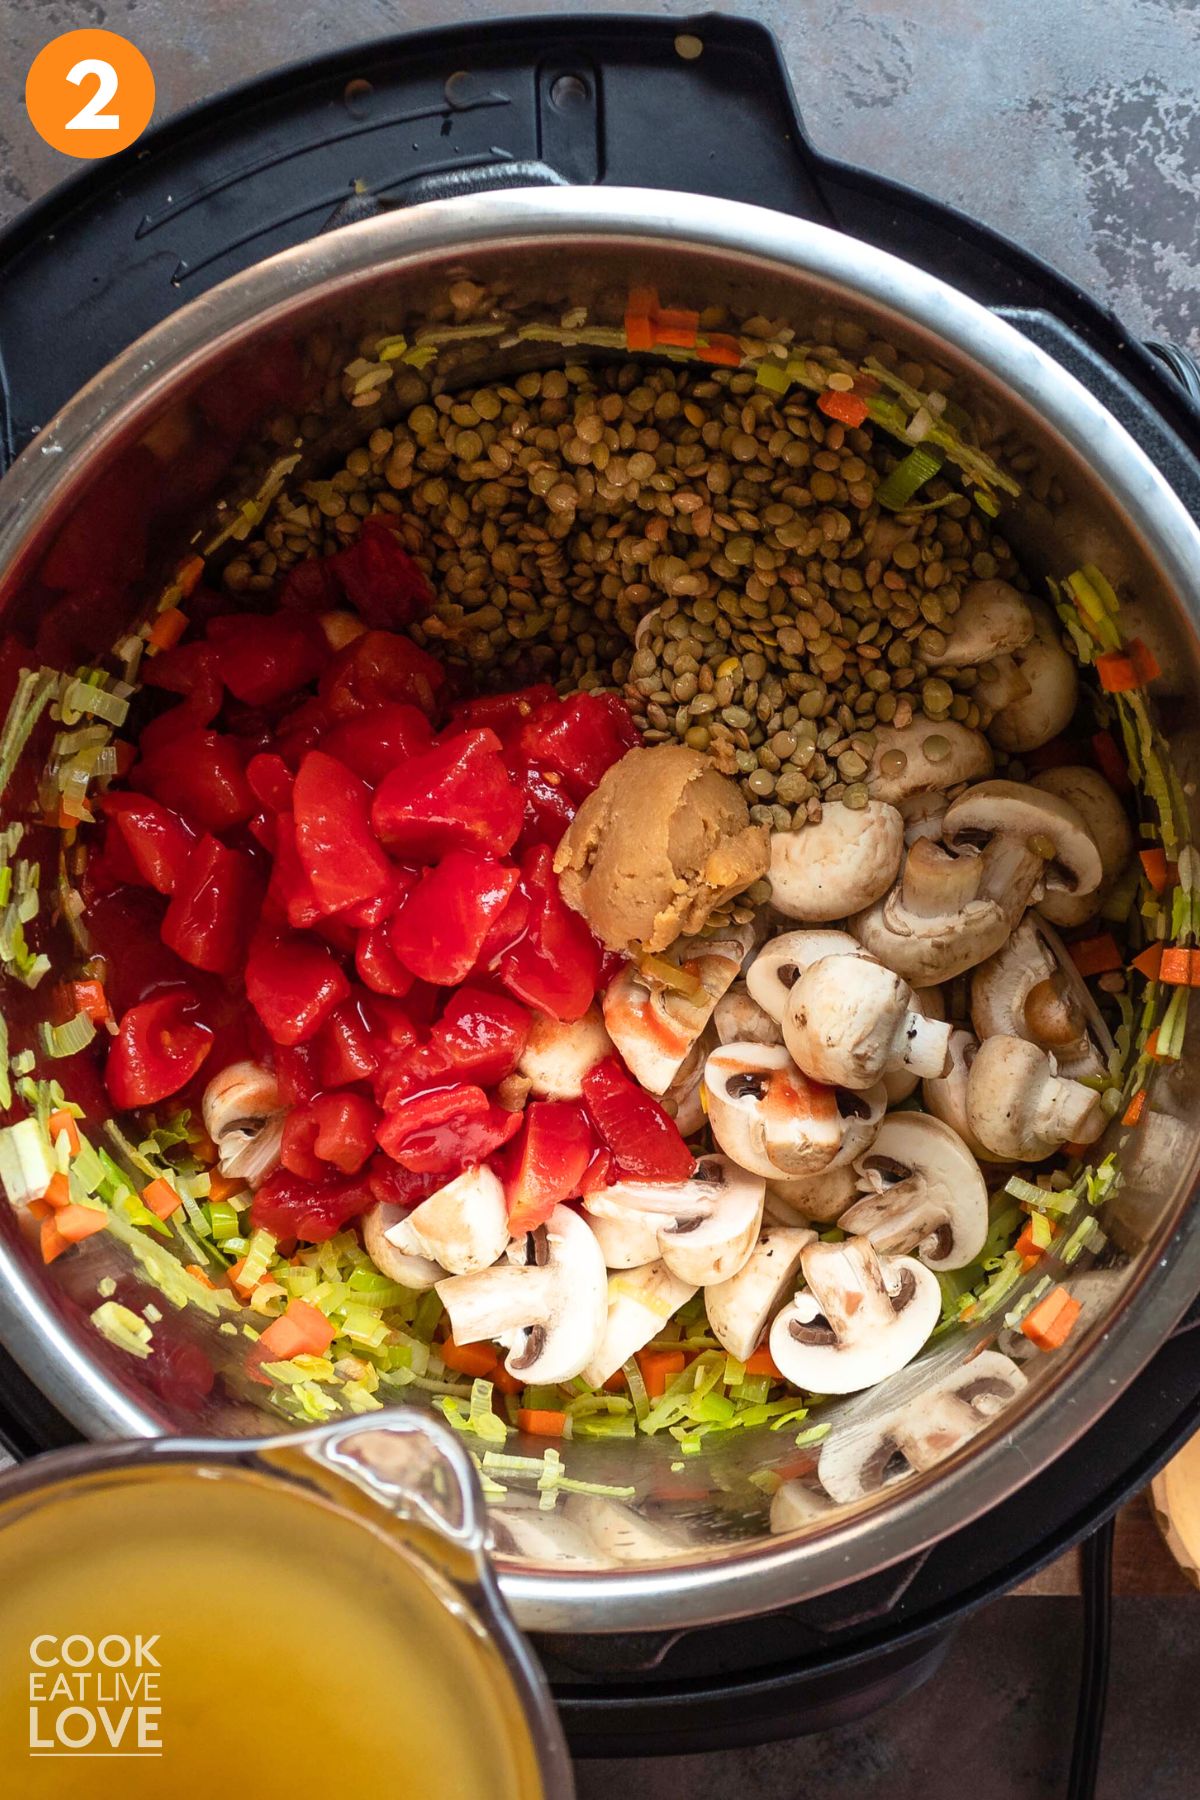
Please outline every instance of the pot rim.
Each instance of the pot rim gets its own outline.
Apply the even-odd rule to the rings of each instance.
[[[920,327],[1018,398],[1103,482],[1128,531],[1147,548],[1195,636],[1200,629],[1200,533],[1178,497],[1131,436],[1073,376],[1010,325],[949,285],[900,259],[828,228],[741,203],[647,189],[537,188],[432,202],[352,225],[270,258],[209,291],[157,326],[88,383],[39,434],[0,484],[0,570],[62,499],[82,452],[93,456],[122,435],[139,413],[235,344],[247,328],[267,329],[314,300],[416,268],[431,258],[525,249],[548,239],[707,252],[779,275],[813,277],[848,302],[865,301],[892,314],[901,330]],[[876,1498],[817,1535],[756,1541],[754,1548],[635,1568],[559,1575],[498,1567],[504,1595],[523,1629],[619,1631],[700,1625],[795,1603],[901,1561],[978,1517],[1061,1456],[1142,1369],[1200,1289],[1200,1215],[1188,1208],[1200,1154],[1197,1146],[1152,1251],[1147,1244],[1113,1318],[1102,1317],[1074,1347],[1056,1379],[947,1461]],[[90,1437],[158,1437],[162,1425],[91,1363],[29,1271],[0,1254],[0,1338],[58,1409]]]

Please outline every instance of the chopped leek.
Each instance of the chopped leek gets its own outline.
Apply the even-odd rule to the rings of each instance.
[[[900,511],[911,501],[923,485],[938,473],[945,460],[942,452],[920,446],[914,449],[895,466],[876,490],[876,499],[881,506],[892,511]]]
[[[113,1345],[140,1359],[148,1358],[151,1353],[152,1327],[135,1312],[113,1300],[106,1300],[92,1312],[91,1318],[98,1331]]]
[[[87,1047],[96,1035],[96,1027],[89,1015],[81,1012],[65,1025],[53,1025],[43,1020],[40,1026],[40,1037],[44,1051],[49,1057],[58,1059],[74,1056]]]
[[[0,1179],[10,1204],[16,1209],[43,1197],[55,1173],[48,1135],[37,1118],[27,1117],[0,1131]]]

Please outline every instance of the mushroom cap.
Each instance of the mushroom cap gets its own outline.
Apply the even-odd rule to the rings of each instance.
[[[1081,924],[1093,916],[1103,897],[1119,877],[1134,852],[1133,830],[1123,804],[1113,788],[1097,771],[1084,766],[1066,765],[1044,771],[1033,778],[1031,786],[1064,800],[1078,812],[1100,855],[1101,881],[1089,896],[1047,892],[1038,904],[1039,911],[1056,926],[1067,929]]]
[[[694,1285],[678,1278],[661,1259],[611,1275],[608,1282],[606,1323],[603,1337],[582,1373],[590,1387],[599,1388],[639,1350],[661,1331],[663,1324],[697,1291]]]
[[[867,1237],[879,1252],[916,1254],[927,1267],[941,1271],[965,1267],[979,1256],[986,1242],[989,1218],[987,1189],[974,1155],[953,1130],[939,1119],[917,1112],[895,1113],[884,1121],[871,1147],[856,1162],[862,1196],[838,1221],[839,1227],[850,1235]]]
[[[387,1231],[407,1217],[406,1209],[378,1202],[361,1218],[364,1247],[378,1270],[389,1279],[419,1293],[432,1289],[445,1273],[439,1264],[425,1257],[405,1253],[388,1240]]]
[[[982,1350],[969,1361],[937,1375],[926,1387],[899,1406],[840,1426],[821,1445],[817,1474],[822,1486],[836,1504],[851,1504],[914,1472],[922,1472],[956,1451],[1017,1397],[1028,1381],[1012,1359],[994,1350]]]
[[[705,1306],[710,1327],[724,1349],[744,1363],[758,1346],[774,1312],[792,1289],[802,1250],[817,1236],[808,1228],[770,1224],[763,1229],[745,1264],[734,1275],[705,1287]]]
[[[1022,595],[1008,583],[998,579],[982,579],[969,584],[963,591],[960,606],[949,623],[945,646],[939,655],[925,658],[934,666],[965,667],[978,665],[1021,649],[1034,637],[1035,623],[1031,608]]]
[[[206,1084],[202,1102],[203,1125],[218,1152],[218,1169],[227,1177],[258,1187],[279,1164],[286,1110],[274,1071],[252,1060],[242,1060],[226,1066]]]
[[[774,1045],[782,1042],[781,1024],[769,1015],[751,994],[745,980],[737,980],[718,1003],[713,1016],[718,1042],[748,1041]]]
[[[835,954],[858,955],[863,953],[860,944],[847,932],[822,930],[788,932],[775,937],[764,944],[746,970],[746,986],[750,995],[771,1019],[781,1024],[786,1012],[788,995],[800,973],[821,958]]]
[[[1004,946],[972,972],[970,996],[971,1019],[977,1037],[1010,1036],[1024,1038],[1054,1056],[1058,1073],[1077,1080],[1105,1076],[1115,1046],[1088,990],[1054,933],[1033,914],[1027,914]]]
[[[810,1173],[827,1166],[842,1145],[843,1127],[834,1089],[812,1082],[800,1072],[784,1047],[735,1042],[718,1048],[709,1055],[704,1076],[710,1127],[720,1147],[737,1166],[764,1178]]]
[[[796,1064],[810,1077],[837,1086],[863,1090],[876,1084],[890,1066],[912,1064],[918,1072],[939,1073],[944,1066],[949,1027],[938,1021],[926,1021],[912,1006],[912,990],[902,978],[871,958],[832,956],[808,966],[791,989],[783,1026],[785,1043]]]
[[[1050,1058],[1035,1045],[1015,1036],[992,1036],[979,1047],[970,1071],[967,1089],[967,1115],[972,1134],[999,1160],[1036,1161],[1045,1159],[1067,1142],[1091,1143],[1100,1136],[1107,1121],[1097,1093],[1077,1082],[1056,1077]]]
[[[660,1221],[657,1216],[606,1201],[602,1192],[584,1197],[583,1207],[609,1270],[626,1270],[644,1266],[658,1259],[658,1235]]]
[[[593,1006],[579,1019],[567,1022],[556,1020],[537,1012],[532,1013],[528,1038],[516,1065],[516,1072],[530,1081],[532,1097],[560,1100],[579,1099],[582,1094],[582,1078],[589,1070],[611,1053],[613,1047],[599,1008]]]
[[[384,1231],[388,1242],[407,1255],[426,1258],[451,1274],[464,1274],[491,1266],[505,1251],[510,1237],[505,1189],[497,1175],[485,1165],[472,1166],[423,1201]]]
[[[974,1034],[964,1029],[955,1029],[951,1034],[948,1047],[949,1067],[945,1076],[925,1079],[922,1085],[922,1100],[927,1112],[950,1127],[965,1144],[977,1161],[1000,1161],[982,1146],[971,1130],[967,1112],[967,1093],[970,1070],[979,1046]]]
[[[836,801],[824,804],[819,821],[792,830],[771,833],[769,879],[775,908],[789,918],[816,923],[840,919],[871,904],[890,887],[898,869],[903,848],[904,823],[896,807],[874,799],[858,810]]]
[[[584,1205],[608,1257],[608,1246],[623,1257],[640,1245],[650,1244],[650,1254],[641,1261],[661,1258],[676,1277],[696,1287],[733,1275],[751,1253],[762,1221],[765,1180],[720,1154],[701,1157],[692,1176],[678,1183],[621,1181],[585,1197]],[[623,1234],[615,1229],[627,1221],[633,1226]]]
[[[1077,665],[1061,643],[1058,621],[1044,604],[1032,601],[1030,608],[1034,623],[1034,637],[1030,643],[1014,654],[1014,661],[1030,692],[1008,703],[994,714],[987,728],[991,742],[1010,753],[1024,753],[1042,746],[1065,730],[1074,713],[1078,697]]]
[[[784,1377],[798,1387],[826,1395],[852,1393],[878,1384],[913,1360],[936,1326],[941,1310],[941,1290],[936,1276],[921,1263],[906,1257],[880,1259],[866,1239],[849,1238],[839,1243],[813,1242],[801,1252],[801,1267],[808,1286],[775,1316],[769,1339],[771,1355]]]
[[[765,1217],[773,1224],[804,1226],[810,1223],[833,1225],[857,1195],[857,1182],[852,1160],[840,1160],[818,1174],[791,1178],[775,1177],[767,1182],[764,1209]]]
[[[997,779],[975,784],[949,805],[943,823],[943,836],[950,846],[987,846],[1001,837],[1031,848],[1031,841],[1048,840],[1053,846],[1053,856],[1045,858],[1043,881],[1045,889],[1083,895],[1098,887],[1102,871],[1099,853],[1078,811],[1060,796],[1020,783]]]
[[[964,897],[980,880],[979,858],[955,857],[927,838],[912,845],[901,878],[883,899],[853,918],[849,924],[864,951],[905,979],[915,989],[951,980],[995,952],[1008,936],[1012,924],[1005,907],[992,898]],[[911,874],[920,866],[922,895],[918,901]]]
[[[933,791],[941,792],[962,783],[989,777],[995,764],[992,749],[984,735],[950,719],[937,723],[920,716],[904,727],[878,727],[866,782],[871,799],[896,805],[907,798]]]

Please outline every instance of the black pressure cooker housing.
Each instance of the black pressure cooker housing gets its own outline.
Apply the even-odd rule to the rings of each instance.
[[[1085,384],[1149,454],[1198,518],[1200,479],[1176,447],[1180,439],[1200,462],[1200,379],[1187,353],[1143,346],[1080,288],[983,226],[910,190],[818,154],[804,134],[777,43],[761,26],[718,15],[679,19],[587,16],[456,28],[385,41],[289,68],[180,115],[110,162],[99,163],[26,211],[0,241],[0,472],[94,373],[184,302],[269,255],[384,208],[497,187],[570,184],[657,187],[746,201],[819,222],[921,265],[1017,325]],[[1063,1460],[986,1515],[890,1570],[757,1620],[683,1630],[540,1640],[575,1752],[596,1755],[665,1753],[788,1735],[847,1721],[916,1687],[942,1660],[955,1622],[1079,1540],[1149,1478],[1200,1418],[1200,1307],[1195,1307],[1143,1373]],[[18,1458],[75,1439],[73,1430],[0,1352],[0,1437]]]

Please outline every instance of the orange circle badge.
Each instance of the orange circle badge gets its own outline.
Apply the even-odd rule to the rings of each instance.
[[[154,77],[146,58],[131,41],[114,32],[98,29],[83,29],[64,33],[45,46],[33,62],[26,79],[25,100],[30,121],[43,140],[63,154],[82,159],[104,158],[129,146],[142,134],[151,119],[155,97]]]

